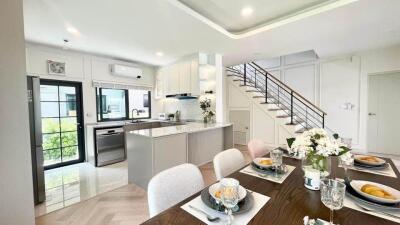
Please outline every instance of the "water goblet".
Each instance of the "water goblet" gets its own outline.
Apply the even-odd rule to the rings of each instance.
[[[349,153],[342,154],[344,155],[339,156],[339,164],[343,167],[344,171],[345,179],[346,181],[349,180],[347,172],[348,168],[351,168],[353,166],[354,162],[354,155],[348,152]]]
[[[228,223],[226,224],[230,225],[233,224],[233,217],[232,212],[238,203],[239,199],[239,183],[240,182],[235,179],[231,178],[225,178],[220,181],[221,187],[221,201],[224,206],[225,206],[227,215],[228,215]]]
[[[338,210],[342,208],[343,206],[344,199],[345,195],[346,185],[343,183],[336,180],[330,179],[323,179],[321,182],[321,188],[320,186],[321,196],[321,200],[324,205],[330,209],[330,225],[334,225],[333,221],[334,211],[334,210]]]
[[[274,167],[275,171],[275,177],[278,178],[278,169],[281,167],[282,163],[283,153],[282,151],[278,149],[274,149],[273,151],[272,149],[270,156],[271,154],[272,163]]]

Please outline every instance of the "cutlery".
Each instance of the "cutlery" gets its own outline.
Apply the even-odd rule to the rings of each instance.
[[[373,212],[384,215],[388,216],[393,218],[400,219],[400,216],[395,215],[381,211],[379,211],[375,209],[370,208],[354,202],[356,205],[366,211]]]
[[[219,221],[220,219],[220,217],[218,217],[210,215],[204,211],[195,207],[191,205],[189,205],[190,208],[200,213],[201,213],[206,216],[208,221],[213,222]]]
[[[245,172],[257,175],[261,177],[268,177],[269,175],[268,174],[264,174],[256,172],[249,170],[245,170]]]

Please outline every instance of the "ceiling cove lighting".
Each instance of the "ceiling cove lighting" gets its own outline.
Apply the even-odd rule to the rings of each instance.
[[[240,39],[255,35],[287,24],[304,19],[311,16],[320,14],[324,12],[332,10],[349,4],[359,0],[330,0],[314,6],[308,8],[279,18],[275,20],[260,25],[241,32],[231,32],[225,29],[225,28],[209,19],[178,0],[167,0],[176,7],[182,10],[218,31],[233,39]]]
[[[156,52],[156,55],[160,57],[161,57],[165,54],[163,52],[159,51],[160,52]]]
[[[253,9],[252,7],[244,7],[241,11],[242,18],[243,17],[248,17],[252,15],[254,10]]]

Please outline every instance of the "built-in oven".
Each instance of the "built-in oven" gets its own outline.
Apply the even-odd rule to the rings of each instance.
[[[123,161],[126,159],[125,142],[124,131],[122,125],[121,127],[103,128],[97,128],[95,131],[95,162],[96,166],[102,166]]]

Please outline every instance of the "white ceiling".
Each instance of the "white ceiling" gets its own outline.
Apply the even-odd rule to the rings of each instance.
[[[171,4],[166,0],[30,0],[24,0],[25,34],[28,41],[58,46],[63,46],[62,39],[67,38],[71,41],[68,46],[72,49],[110,56],[118,58],[158,65],[170,63],[178,58],[198,51],[223,54],[224,65],[228,65],[250,60],[278,56],[313,49],[321,57],[347,53],[368,49],[388,46],[400,43],[400,0],[361,0],[351,4],[246,38],[235,40],[224,35]],[[73,26],[79,31],[81,35],[74,35],[66,31],[66,26]],[[264,2],[264,0],[229,0],[226,4],[232,1],[237,2]],[[156,55],[157,50],[165,53],[162,57]],[[264,8],[254,8],[254,13]],[[221,0],[212,0],[213,3]]]
[[[243,1],[221,0],[178,0],[190,8],[201,14],[225,28],[228,32],[241,32],[249,29],[278,19],[285,16],[305,9],[329,1],[327,0],[278,0],[280,1],[272,0],[249,0]],[[242,9],[247,7],[253,9],[252,16],[242,17],[241,14]]]

